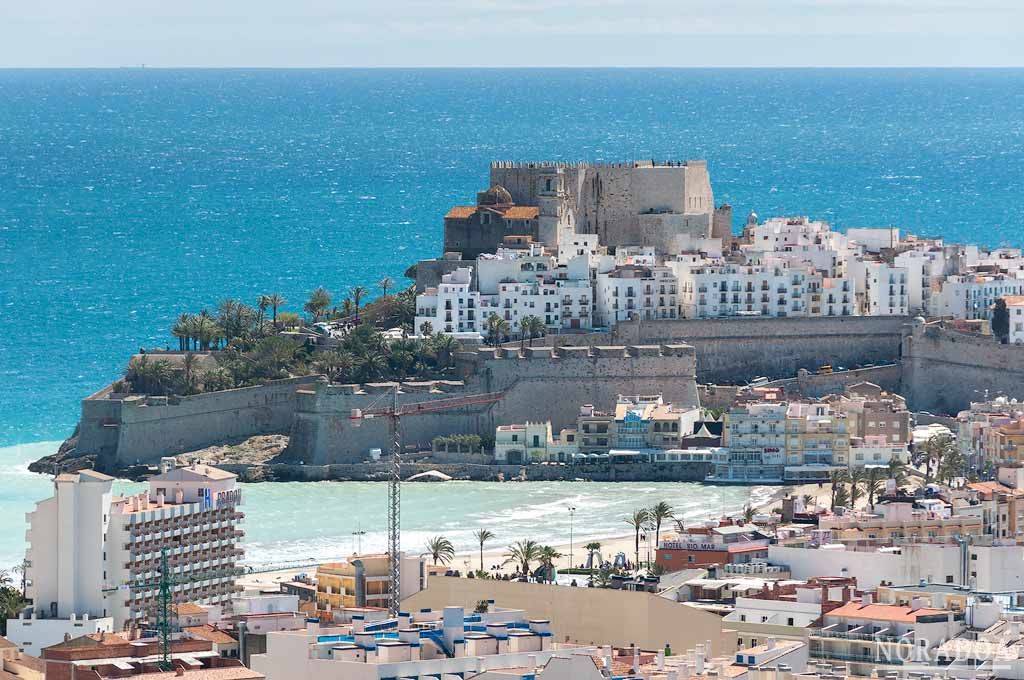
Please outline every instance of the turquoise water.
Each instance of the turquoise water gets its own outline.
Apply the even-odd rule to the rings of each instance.
[[[774,490],[768,487],[703,487],[697,484],[550,482],[522,483],[453,482],[440,484],[404,484],[402,501],[403,545],[408,551],[423,551],[428,536],[446,535],[460,552],[477,548],[471,533],[479,528],[488,528],[498,536],[488,547],[494,549],[525,538],[558,545],[568,542],[570,520],[567,507],[574,506],[573,538],[580,546],[588,539],[627,535],[632,532],[623,520],[635,507],[648,507],[664,499],[672,504],[681,518],[705,518],[711,513],[736,512],[750,500],[766,501]],[[358,547],[352,531],[363,530],[361,548],[365,551],[384,551],[386,543],[386,484],[356,482],[330,483],[297,483],[243,484],[243,497],[246,561],[256,566],[302,560],[328,561],[350,554]],[[58,443],[54,442],[0,449],[0,461],[23,458],[25,463],[0,465],[0,569],[20,562],[24,549],[24,513],[31,510],[35,502],[51,496],[52,484],[47,477],[27,472],[26,462]],[[138,492],[146,485],[118,482],[117,489],[122,492]]]
[[[1024,70],[549,70],[0,71],[0,448],[0,540],[0,565],[21,549],[23,513],[48,492],[48,481],[18,471],[26,460],[51,450],[75,425],[79,400],[119,374],[129,350],[170,343],[167,330],[179,312],[213,305],[223,297],[282,291],[293,310],[321,283],[336,293],[402,273],[409,262],[439,253],[444,212],[485,186],[491,159],[708,158],[717,200],[731,202],[739,219],[753,208],[761,215],[808,214],[841,227],[895,225],[953,240],[1020,244],[1024,196]],[[357,485],[278,486],[252,491],[268,501],[263,511],[250,507],[249,537],[271,557],[286,551],[325,553],[350,538],[352,510],[382,495]],[[455,522],[462,498],[473,488],[488,521],[514,521],[501,515],[561,502],[574,493],[572,485],[478,486],[415,493],[440,494],[422,507]],[[603,503],[631,495],[626,486],[585,485]],[[686,486],[685,499],[707,500],[707,492]],[[516,526],[548,526],[545,514]]]

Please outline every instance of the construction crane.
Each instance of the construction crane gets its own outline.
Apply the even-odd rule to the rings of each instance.
[[[177,585],[185,585],[192,582],[205,580],[214,576],[208,572],[203,574],[198,578],[177,578],[171,572],[167,547],[162,547],[160,553],[160,576],[155,580],[131,582],[117,587],[103,589],[104,593],[126,590],[143,590],[158,589],[157,615],[155,625],[158,635],[161,657],[158,665],[162,671],[169,672],[174,670],[171,661],[171,653],[173,629],[171,608],[173,603],[172,589]],[[241,575],[242,571],[239,567],[230,571],[234,575]]]
[[[398,617],[401,587],[399,551],[400,547],[401,461],[402,452],[401,417],[424,415],[460,408],[488,405],[498,402],[504,395],[499,392],[437,399],[405,404],[399,404],[400,387],[397,383],[394,388],[364,409],[352,409],[350,420],[357,428],[364,419],[388,418],[391,449],[391,465],[388,483],[387,516],[387,549],[389,565],[389,586],[388,611],[390,617]]]

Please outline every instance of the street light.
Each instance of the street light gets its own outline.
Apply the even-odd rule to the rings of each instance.
[[[572,506],[568,506],[568,508],[570,519],[570,530],[569,553],[569,569],[573,568],[574,563],[573,558],[573,520],[576,507]]]
[[[361,544],[362,536],[366,534],[366,530],[361,530],[361,525],[357,523],[357,530],[350,532],[354,536],[358,546],[355,554],[361,555],[362,553]]]

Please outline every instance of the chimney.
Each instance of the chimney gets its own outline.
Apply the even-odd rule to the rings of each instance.
[[[872,604],[872,594],[869,592],[863,592],[861,598],[861,605],[866,606]]]

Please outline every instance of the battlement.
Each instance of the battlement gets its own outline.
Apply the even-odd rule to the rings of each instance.
[[[631,359],[645,357],[675,357],[694,356],[695,352],[693,346],[683,343],[678,344],[589,346],[579,345],[552,346],[519,348],[503,347],[493,348],[489,347],[467,352],[459,352],[457,358],[470,361],[533,360],[561,360],[609,358]]]
[[[619,169],[665,167],[706,167],[706,160],[666,160],[645,159],[612,162],[568,161],[512,161],[508,160],[494,161],[490,164],[491,169],[583,169],[595,168],[599,169],[608,168]]]

